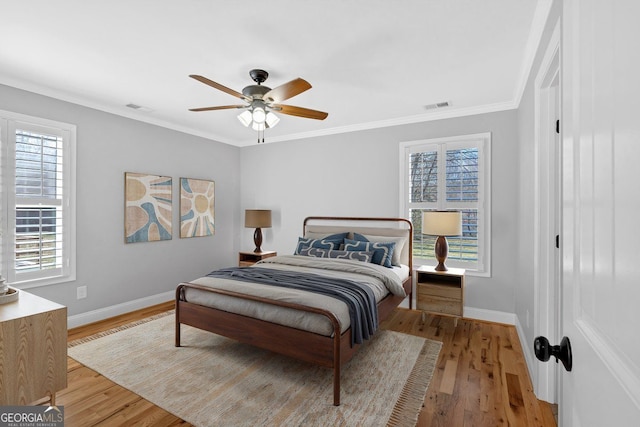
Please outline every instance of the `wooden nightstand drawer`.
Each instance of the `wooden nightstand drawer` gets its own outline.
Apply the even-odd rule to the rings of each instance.
[[[453,299],[427,295],[423,295],[418,298],[417,305],[417,309],[434,313],[438,313],[456,316],[462,316],[462,307],[459,299]]]

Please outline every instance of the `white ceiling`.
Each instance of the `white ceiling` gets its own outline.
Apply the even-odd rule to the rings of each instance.
[[[253,83],[248,74],[250,68],[263,68],[271,74],[265,85],[272,88],[301,76],[314,87],[284,103],[329,112],[328,118],[322,121],[282,115],[278,126],[265,132],[267,142],[430,120],[517,107],[547,14],[551,0],[316,0],[225,1],[221,0],[55,0],[0,0],[0,83],[239,146],[256,144],[256,133],[235,120],[239,110],[189,112],[187,108],[235,104],[240,100],[189,78],[188,74],[200,74],[237,91]],[[428,110],[424,106],[444,101],[452,103],[447,109]],[[125,106],[128,102],[140,105],[152,111],[135,111]]]

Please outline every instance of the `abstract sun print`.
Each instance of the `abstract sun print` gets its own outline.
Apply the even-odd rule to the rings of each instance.
[[[180,198],[180,238],[210,236],[215,233],[214,218],[215,185],[214,181],[185,178],[180,178],[181,197]]]

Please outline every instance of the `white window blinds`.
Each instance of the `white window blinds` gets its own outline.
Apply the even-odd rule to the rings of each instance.
[[[4,174],[2,183],[7,202],[2,209],[7,212],[3,219],[2,260],[3,274],[11,284],[21,287],[39,286],[73,279],[75,274],[74,249],[74,195],[73,152],[75,148],[75,126],[69,125],[21,116],[16,119],[10,116],[2,120],[3,167],[8,173]]]
[[[30,132],[23,129],[15,129],[15,195],[16,199],[15,220],[15,269],[17,274],[42,270],[63,269],[64,230],[63,191],[63,141],[61,137],[54,135]]]

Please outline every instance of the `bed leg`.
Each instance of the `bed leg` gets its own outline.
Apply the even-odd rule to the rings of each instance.
[[[180,305],[179,303],[183,295],[183,291],[184,285],[180,284],[176,289],[175,306],[175,347],[180,347],[181,335],[180,320],[179,322],[180,316]]]
[[[334,345],[333,352],[333,366],[334,370],[333,374],[334,402],[334,406],[340,406],[340,373],[341,369],[340,332],[341,328],[339,322],[335,318],[334,329],[334,337],[333,341]]]
[[[340,406],[340,363],[338,363],[338,364],[334,366],[334,379],[333,383],[334,387],[334,406]]]
[[[180,332],[181,332],[180,325],[179,321],[176,318],[175,335],[175,347],[179,347],[181,346],[180,341],[181,341]]]

